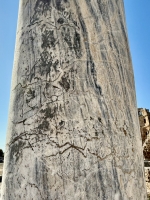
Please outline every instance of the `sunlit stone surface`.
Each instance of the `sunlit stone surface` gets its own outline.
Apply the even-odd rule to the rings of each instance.
[[[133,73],[129,49],[124,14],[123,0],[25,0],[21,0],[19,16],[12,85],[7,142],[5,157],[4,175],[2,187],[2,200],[102,200],[146,200],[143,166],[142,143],[140,139],[140,134],[137,114]]]

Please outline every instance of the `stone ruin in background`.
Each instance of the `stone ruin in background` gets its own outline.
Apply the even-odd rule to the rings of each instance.
[[[4,153],[2,149],[0,149],[0,198],[1,196],[1,185],[2,179],[3,167],[4,157]]]
[[[145,175],[146,183],[148,196],[150,196],[150,114],[149,109],[141,108],[139,108],[138,111],[140,126],[142,140],[143,150],[144,159]]]

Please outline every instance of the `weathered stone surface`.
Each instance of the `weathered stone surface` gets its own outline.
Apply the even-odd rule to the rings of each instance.
[[[123,4],[122,0],[79,0],[20,0],[20,7],[15,58],[13,73],[10,109],[9,122],[5,160],[4,178],[2,188],[2,200],[69,200],[73,199],[88,200],[146,200],[143,166],[142,145],[140,139],[140,131],[138,125],[138,119],[136,107],[135,91],[132,67],[125,24]]]

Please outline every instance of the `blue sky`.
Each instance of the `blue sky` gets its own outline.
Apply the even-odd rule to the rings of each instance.
[[[126,17],[130,47],[135,76],[137,100],[138,107],[142,107],[150,109],[150,97],[149,93],[150,85],[150,21],[149,23],[150,15],[150,1],[148,0],[143,1],[139,0],[124,0],[125,5]],[[19,0],[15,0],[13,1],[2,1],[0,8],[0,67],[1,71],[0,76],[0,133],[0,148],[4,149],[5,145],[6,132],[7,128],[8,112],[10,91],[11,77],[13,62],[15,42],[17,21]]]

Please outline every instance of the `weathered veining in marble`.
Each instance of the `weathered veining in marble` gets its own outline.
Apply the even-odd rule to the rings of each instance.
[[[145,200],[145,187],[143,175],[142,145],[140,139],[140,132],[137,126],[138,119],[137,115],[134,82],[125,24],[123,4],[122,0],[34,0],[20,0],[20,8],[12,85],[9,124],[7,138],[7,147],[5,161],[2,200],[67,200],[71,199],[90,200]]]

